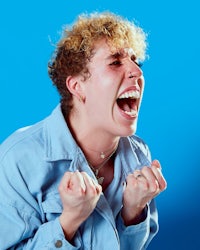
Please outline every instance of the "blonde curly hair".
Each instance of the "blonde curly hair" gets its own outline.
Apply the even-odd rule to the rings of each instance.
[[[48,65],[49,75],[61,96],[61,104],[64,114],[67,115],[72,107],[71,101],[72,97],[70,93],[66,88],[66,78],[71,75],[71,76],[82,73],[85,78],[88,72],[87,65],[93,54],[94,45],[96,41],[105,38],[111,49],[111,50],[115,51],[128,46],[133,49],[138,60],[143,61],[146,56],[146,35],[142,29],[134,24],[134,23],[122,18],[122,17],[109,12],[105,12],[101,13],[93,13],[88,15],[84,14],[79,16],[77,20],[71,28],[65,28],[61,39],[58,43],[55,52]]]

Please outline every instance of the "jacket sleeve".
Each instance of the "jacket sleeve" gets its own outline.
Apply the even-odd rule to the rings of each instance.
[[[147,215],[145,220],[139,224],[126,227],[123,222],[123,220],[120,213],[117,218],[117,229],[119,234],[120,240],[120,244],[121,250],[129,250],[133,249],[142,250],[147,249],[148,246],[152,239],[156,234],[158,230],[158,221],[157,210],[155,204],[155,200],[152,200],[147,206]]]
[[[0,233],[0,249],[4,250],[7,249],[18,249],[39,250],[55,249],[59,248],[60,249],[77,250],[81,248],[80,238],[78,234],[75,236],[74,245],[65,240],[63,232],[59,222],[58,214],[56,215],[54,220],[49,221],[45,221],[44,214],[41,209],[34,196],[29,191],[19,171],[12,167],[8,169],[8,165],[4,166],[1,163],[0,168],[0,221],[1,228]]]

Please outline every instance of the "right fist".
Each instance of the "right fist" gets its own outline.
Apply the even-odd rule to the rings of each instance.
[[[58,188],[60,195],[63,207],[63,211],[60,218],[61,225],[65,232],[68,230],[70,226],[72,230],[72,224],[74,227],[74,231],[76,231],[82,222],[86,220],[93,211],[100,197],[102,191],[102,187],[91,178],[87,173],[83,172],[75,171],[77,172],[66,172],[63,177]]]

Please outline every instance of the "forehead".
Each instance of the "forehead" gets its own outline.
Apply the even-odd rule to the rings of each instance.
[[[134,48],[127,47],[129,46],[124,46],[120,48],[116,48],[109,44],[108,43],[106,40],[100,40],[94,44],[93,56],[97,58],[100,57],[102,58],[100,59],[107,59],[123,57],[135,57],[135,53],[133,49]]]

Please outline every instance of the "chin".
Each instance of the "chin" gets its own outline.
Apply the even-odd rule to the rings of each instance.
[[[130,136],[135,134],[136,132],[136,128],[135,127],[133,128],[132,129],[128,135],[126,136]]]
[[[123,130],[124,131],[121,130],[120,136],[123,137],[131,136],[135,134],[137,129],[137,127],[135,123],[134,125],[133,125],[130,127]]]
[[[115,125],[117,130],[114,129],[113,132],[115,131],[115,135],[118,134],[118,136],[123,137],[130,136],[136,133],[137,127],[137,123],[138,119],[137,118],[133,119],[121,119],[121,116],[117,121],[115,119]]]
[[[136,133],[137,127],[137,119],[134,123],[129,126],[128,127],[127,132],[127,136],[130,136]]]

